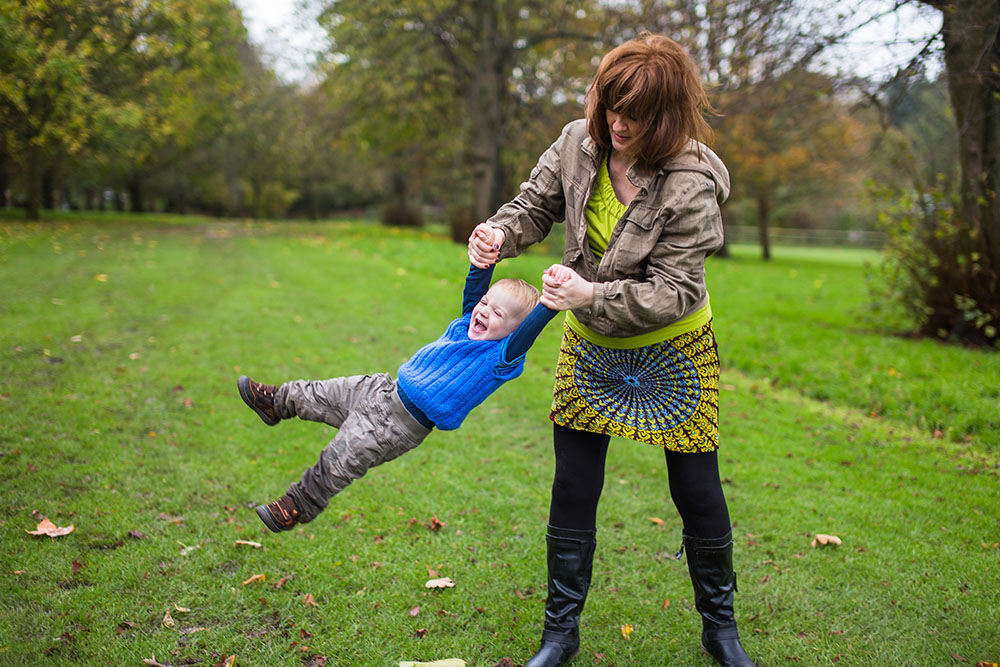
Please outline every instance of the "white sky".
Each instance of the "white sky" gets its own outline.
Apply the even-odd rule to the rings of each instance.
[[[308,78],[310,65],[315,61],[315,54],[326,47],[326,37],[315,21],[315,13],[303,10],[300,0],[234,0],[234,4],[241,9],[251,41],[261,47],[268,62],[283,79],[290,81],[301,81]]]
[[[315,10],[307,11],[301,7],[302,0],[233,0],[243,12],[251,41],[260,46],[268,61],[282,78],[289,81],[303,81],[309,78],[308,68],[315,60],[315,54],[326,47],[326,37],[315,21]],[[904,64],[919,50],[921,40],[935,33],[940,26],[940,13],[916,2],[904,6],[886,18],[853,34],[843,45],[831,50],[825,59],[832,67],[882,79],[891,75],[898,66]],[[864,0],[874,13],[891,6],[892,0]],[[855,3],[822,0],[826,10]]]

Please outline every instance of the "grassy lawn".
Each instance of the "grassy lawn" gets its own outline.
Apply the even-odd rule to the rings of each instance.
[[[136,665],[155,655],[160,663],[213,665],[232,654],[241,665],[341,665],[397,665],[399,661],[456,658],[491,667],[505,657],[520,665],[536,646],[545,594],[544,535],[552,462],[548,408],[560,328],[550,325],[529,355],[524,374],[473,412],[459,432],[436,432],[416,451],[373,471],[338,497],[318,520],[288,534],[271,535],[251,508],[284,492],[334,433],[328,427],[295,421],[268,428],[240,402],[234,383],[240,372],[268,382],[389,370],[441,331],[458,309],[466,267],[464,250],[432,231],[397,231],[364,224],[285,224],[108,219],[96,224],[83,217],[39,224],[0,222],[1,339],[0,354],[0,664]],[[733,519],[740,587],[737,610],[746,647],[760,664],[948,665],[1000,660],[1000,526],[998,520],[1000,356],[879,335],[863,318],[863,255],[782,252],[768,265],[738,247],[733,260],[711,262],[708,271],[723,362],[721,469]],[[573,665],[711,665],[697,648],[698,620],[684,561],[673,560],[682,528],[668,496],[662,453],[618,439],[612,443],[600,513],[594,582],[582,625],[584,647]],[[538,280],[551,258],[535,253],[501,265],[497,275]],[[76,531],[58,539],[30,536],[40,514]],[[841,547],[811,548],[816,532],[841,536]],[[450,577],[457,586],[442,591],[423,588],[432,576]]]

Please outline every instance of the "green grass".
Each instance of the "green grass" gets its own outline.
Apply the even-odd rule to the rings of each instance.
[[[459,432],[436,432],[416,451],[372,472],[345,491],[317,521],[288,534],[270,535],[250,508],[282,493],[334,433],[330,428],[293,421],[268,429],[239,401],[234,378],[242,372],[267,381],[390,370],[441,330],[458,306],[466,267],[463,249],[430,232],[388,230],[367,224],[158,223],[78,219],[0,224],[2,344],[0,348],[0,664],[133,665],[155,655],[160,662],[215,664],[222,654],[237,654],[237,665],[299,665],[320,654],[332,665],[395,665],[401,660],[458,657],[480,667],[527,659],[538,639],[545,581],[543,536],[552,466],[547,412],[559,331],[551,325],[529,355],[524,375],[472,413]],[[861,318],[863,281],[859,261],[827,250],[820,256],[795,256],[780,249],[767,266],[741,250],[733,261],[712,261],[708,270],[723,360],[721,466],[737,538],[738,612],[746,647],[761,664],[940,665],[1000,659],[997,499],[996,403],[976,403],[997,386],[997,355],[877,335]],[[573,665],[710,665],[697,649],[697,618],[683,561],[670,557],[679,545],[680,522],[669,500],[661,453],[642,445],[616,439],[609,455],[593,587],[583,622],[584,649]],[[498,274],[536,281],[551,258],[536,254],[501,264]],[[57,539],[29,536],[34,510],[76,531]],[[834,533],[845,540],[841,548],[810,548],[814,533]],[[431,570],[458,583],[454,589],[427,591]],[[437,533],[425,527],[435,515],[446,525]],[[262,542],[263,549],[233,546],[240,539]],[[619,631],[626,622],[636,629],[627,641]],[[176,625],[161,625],[168,608]],[[242,585],[256,573],[267,580]]]

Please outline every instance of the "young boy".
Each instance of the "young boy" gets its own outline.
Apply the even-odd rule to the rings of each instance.
[[[539,290],[522,280],[504,279],[490,286],[493,270],[471,266],[465,285],[461,317],[453,320],[442,336],[420,349],[398,369],[398,381],[383,373],[315,381],[299,380],[276,386],[259,384],[242,375],[237,382],[241,397],[269,426],[292,417],[329,424],[339,431],[322,452],[318,461],[278,500],[256,507],[257,514],[273,533],[292,529],[296,524],[311,521],[326,507],[330,499],[373,466],[389,461],[418,446],[435,427],[445,430],[457,429],[469,412],[504,383],[521,375],[526,351],[556,312],[539,303]],[[554,266],[545,272],[559,281],[564,267]]]

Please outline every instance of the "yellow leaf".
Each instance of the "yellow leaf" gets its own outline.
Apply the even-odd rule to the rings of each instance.
[[[624,624],[620,629],[622,637],[627,640],[634,630],[633,626],[630,624]]]
[[[175,602],[174,607],[174,608],[177,612],[186,613],[190,612],[190,608],[182,607],[178,606]]]
[[[842,544],[842,540],[838,537],[833,535],[820,534],[816,534],[811,544],[812,547],[831,545],[837,546]]]
[[[246,580],[242,582],[244,586],[254,582],[263,581],[267,578],[265,574],[258,574],[252,576]]]
[[[166,611],[161,623],[165,627],[170,628],[174,627],[175,623],[170,613],[169,609]]]
[[[264,546],[257,542],[250,541],[244,540],[234,540],[234,546],[244,545],[249,546],[255,548],[261,548]]]
[[[95,275],[94,279],[99,282],[107,282],[109,277],[105,274],[98,274],[96,275]]]
[[[52,537],[57,537],[66,535],[72,532],[76,528],[72,525],[64,527],[59,527],[52,523],[48,518],[44,518],[41,522],[38,523],[35,531],[27,530],[24,531],[33,535],[46,535]]]
[[[661,519],[657,517],[649,517],[649,520],[654,523],[658,525],[664,525],[664,521]]]
[[[450,578],[446,577],[442,578],[428,580],[425,584],[425,588],[447,588],[454,587],[455,583]]]

